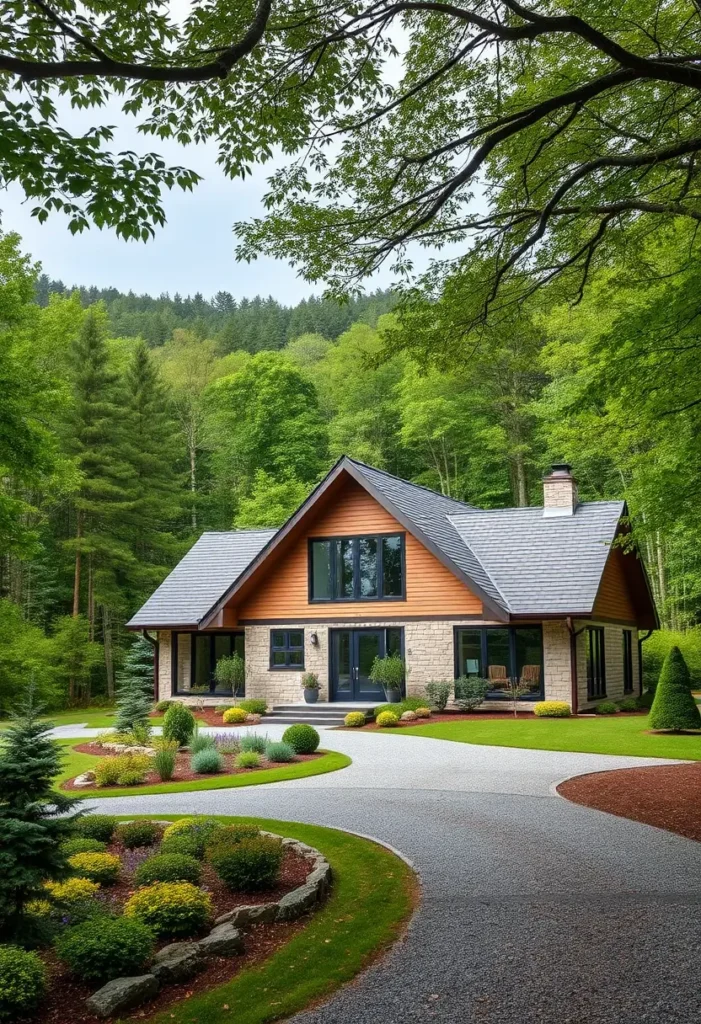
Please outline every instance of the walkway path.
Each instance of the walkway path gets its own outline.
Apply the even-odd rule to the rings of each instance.
[[[553,783],[580,772],[655,763],[649,760],[466,745],[424,738],[371,733],[325,732],[322,745],[351,754],[355,764],[343,771],[296,781],[231,790],[98,800],[93,805],[114,813],[208,812],[268,816],[346,828],[375,836],[397,847],[412,860],[421,876],[424,898],[405,939],[384,959],[321,1007],[295,1017],[295,1024],[556,1024],[685,1024],[699,1019],[698,963],[701,952],[701,845],[668,833],[568,803],[552,793]]]

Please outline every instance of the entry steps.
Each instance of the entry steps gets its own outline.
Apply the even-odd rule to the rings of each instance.
[[[320,727],[329,727],[343,725],[345,715],[352,711],[363,711],[369,719],[377,705],[359,702],[337,703],[318,702],[314,704],[301,703],[275,704],[263,719],[265,723],[282,725],[304,723]]]

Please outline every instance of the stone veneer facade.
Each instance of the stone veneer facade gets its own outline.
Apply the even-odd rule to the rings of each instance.
[[[407,693],[419,695],[427,682],[434,680],[452,680],[454,676],[454,627],[496,625],[500,624],[466,619],[462,621],[354,622],[352,628],[403,627],[407,673]],[[271,625],[245,626],[246,674],[246,696],[266,698],[270,704],[302,701],[301,672],[269,669]],[[542,622],[544,667],[545,699],[571,701],[570,635],[565,620],[546,620]],[[285,624],[285,629],[301,629],[305,636],[305,670],[317,673],[321,685],[319,700],[328,701],[329,649],[329,628],[347,628],[351,624],[340,621],[321,624]],[[578,621],[573,624],[577,630],[588,625],[602,625],[605,631],[604,644],[606,665],[607,699],[617,700],[623,698],[623,625]],[[171,632],[161,631],[159,635],[159,700],[171,697],[172,660]],[[580,710],[592,705],[587,698],[586,654],[586,633],[577,636],[578,695]],[[638,655],[637,632],[633,627],[633,692],[638,693]],[[181,645],[179,653],[179,675],[189,671],[189,654],[186,645]],[[314,632],[318,638],[318,645],[313,645],[310,638]],[[187,702],[198,698],[181,697]],[[224,702],[227,698],[219,697],[218,702]]]

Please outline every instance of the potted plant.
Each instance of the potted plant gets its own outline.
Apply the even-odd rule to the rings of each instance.
[[[376,657],[370,670],[369,677],[375,684],[383,687],[387,703],[399,703],[401,699],[401,692],[405,677],[405,662],[397,653],[382,658]]]
[[[305,672],[302,678],[301,685],[303,689],[305,702],[308,703],[316,703],[318,699],[318,695],[320,687],[319,679],[317,674],[313,672]]]
[[[245,692],[245,660],[235,651],[231,656],[225,656],[218,659],[214,672],[214,677],[218,686],[225,690],[231,690],[233,696],[243,696]]]

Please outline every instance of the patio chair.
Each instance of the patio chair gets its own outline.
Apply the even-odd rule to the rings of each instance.
[[[524,665],[522,671],[521,680],[521,684],[528,687],[532,691],[540,689],[540,675],[541,669],[540,665]]]
[[[502,665],[488,665],[488,680],[494,684],[494,689],[503,689],[508,687],[508,681],[506,667]]]

